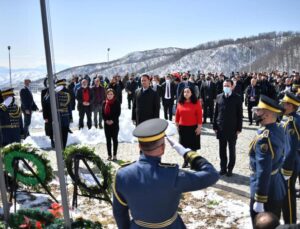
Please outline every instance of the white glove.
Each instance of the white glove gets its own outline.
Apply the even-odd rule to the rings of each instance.
[[[253,210],[258,213],[260,213],[265,211],[264,208],[264,204],[259,202],[254,202],[253,206]]]
[[[172,147],[176,150],[179,155],[183,156],[188,152],[192,150],[190,148],[186,148],[181,145],[181,144],[176,142],[167,136],[167,139]]]
[[[284,179],[287,180],[291,179],[290,178],[290,176],[285,176],[284,174]]]

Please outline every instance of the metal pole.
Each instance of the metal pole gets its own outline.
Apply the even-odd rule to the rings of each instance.
[[[11,61],[10,52],[11,46],[8,46],[9,58],[9,68],[10,82],[10,86],[12,89],[12,83],[11,70]]]
[[[110,48],[108,48],[107,51],[107,62],[109,62],[109,54]]]
[[[252,70],[252,48],[250,45],[249,49],[250,47],[250,74]]]
[[[51,106],[51,110],[53,121],[53,126],[55,142],[55,147],[57,160],[58,172],[60,187],[61,195],[63,210],[65,227],[69,229],[71,228],[71,224],[70,220],[69,209],[67,194],[66,185],[64,175],[64,164],[62,154],[62,146],[61,137],[58,118],[57,111],[56,98],[54,89],[53,75],[52,66],[51,53],[49,35],[47,18],[46,5],[46,0],[40,0],[41,11],[43,30],[45,51],[47,67],[48,78],[50,98]]]
[[[7,192],[5,182],[3,166],[2,155],[0,155],[0,181],[1,197],[3,206],[4,216],[4,220],[8,226],[9,212],[9,207],[7,199]]]

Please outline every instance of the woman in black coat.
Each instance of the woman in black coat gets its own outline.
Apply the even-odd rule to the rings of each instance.
[[[119,124],[119,118],[121,111],[121,107],[120,103],[116,97],[116,93],[113,89],[109,88],[106,93],[106,99],[103,104],[102,109],[102,113],[104,121],[104,130],[107,144],[108,160],[112,160],[111,145],[111,140],[113,140],[113,160],[116,161],[117,159],[116,155],[117,155],[118,142]]]

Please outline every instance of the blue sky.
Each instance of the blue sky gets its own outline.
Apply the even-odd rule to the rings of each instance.
[[[107,48],[110,48],[110,60],[119,58],[131,52],[157,48],[171,47],[188,48],[209,41],[230,38],[235,38],[254,35],[264,32],[277,31],[300,31],[299,13],[300,7],[300,0],[109,0],[49,0],[54,50],[55,63],[70,66],[81,65],[91,63],[103,62],[107,60]],[[45,61],[39,0],[0,0],[0,67],[8,67],[8,53],[7,46],[11,44],[12,68],[25,68],[45,65]]]

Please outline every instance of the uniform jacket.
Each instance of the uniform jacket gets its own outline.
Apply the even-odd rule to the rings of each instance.
[[[255,201],[265,203],[269,200],[278,201],[283,199],[286,193],[286,188],[284,179],[280,171],[283,161],[284,157],[285,137],[283,128],[276,123],[272,123],[267,125],[266,127],[257,131],[257,135],[251,143],[249,152],[250,156],[250,169],[252,170],[252,174],[250,176],[250,190],[251,198],[254,198]]]
[[[33,99],[33,97],[31,91],[26,87],[25,87],[20,90],[21,106],[22,111],[29,110],[30,112],[32,111],[36,111],[38,108]]]
[[[70,113],[70,105],[71,97],[66,88],[64,88],[64,89],[58,92],[56,92],[56,94],[58,102],[58,112],[60,119],[62,128],[63,127],[69,127],[70,121],[69,115]]]
[[[214,120],[213,127],[214,130],[217,130],[217,138],[222,138],[224,137],[228,139],[236,138],[237,136],[236,132],[239,131],[241,132],[242,128],[242,103],[241,99],[238,95],[233,92],[232,93],[227,99],[224,94],[224,93],[218,95],[216,101],[214,116]]]
[[[300,170],[300,152],[299,154],[300,146],[300,115],[295,112],[293,112],[293,113],[289,115],[287,121],[285,122],[283,126],[285,131],[286,142],[285,147],[285,157],[284,162],[282,167],[282,171],[283,175],[287,176],[291,176],[293,172],[294,172],[298,174]]]
[[[197,160],[193,168],[196,172],[180,170],[177,164],[167,164],[161,163],[160,157],[152,157],[142,154],[137,162],[129,165],[118,170],[115,181],[114,187],[113,212],[119,229],[134,229],[147,228],[146,225],[155,225],[160,224],[160,228],[179,229],[186,228],[177,212],[180,199],[182,193],[192,191],[203,189],[213,184],[218,180],[219,176],[213,166],[203,158]],[[133,219],[130,223],[129,212],[128,214],[129,209]]]
[[[143,87],[136,90],[135,95],[133,102],[132,116],[132,120],[135,120],[137,124],[138,124],[146,120],[154,118],[159,118],[160,104],[160,99],[158,93],[154,91],[149,87],[146,91],[143,91]]]
[[[41,92],[41,101],[43,117],[44,119],[48,119],[49,122],[53,122],[52,121],[51,106],[50,101],[49,89],[48,88],[44,88]]]
[[[13,98],[13,100],[10,105],[6,106],[4,104],[0,104],[0,146],[5,146],[12,143],[21,141],[21,134],[23,134],[23,129],[22,116],[21,112],[20,107],[15,104]]]

